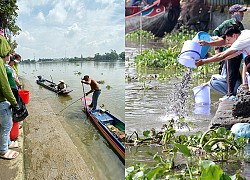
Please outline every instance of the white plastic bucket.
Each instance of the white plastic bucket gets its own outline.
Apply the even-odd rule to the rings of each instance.
[[[207,33],[203,31],[199,31],[201,32],[198,32],[194,38],[191,40],[194,42],[198,42],[199,40],[203,40],[209,42],[211,41],[211,36]],[[201,46],[201,53],[200,51],[201,58],[205,58],[205,57],[208,52],[210,48],[210,46]]]
[[[208,86],[196,86],[198,87],[194,87],[193,89],[195,101],[196,104],[211,104],[210,95],[210,87]]]
[[[210,104],[204,104],[206,105],[202,104],[195,104],[194,109],[194,114],[211,115],[209,114],[211,114],[210,111]]]
[[[191,41],[192,40],[188,40],[184,42],[181,53],[179,54],[178,59],[179,63],[187,67],[194,68],[196,68],[195,61],[199,59],[200,59],[201,45],[200,47],[199,43]]]

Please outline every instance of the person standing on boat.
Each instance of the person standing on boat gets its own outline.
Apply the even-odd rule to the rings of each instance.
[[[95,110],[97,106],[97,104],[98,98],[101,93],[100,85],[93,79],[92,79],[87,75],[85,75],[83,79],[82,78],[81,83],[87,84],[90,85],[91,90],[85,94],[86,96],[91,93],[93,92],[92,99],[92,101],[90,105],[88,106],[91,108],[93,109],[91,110]]]
[[[58,91],[65,91],[66,89],[66,85],[64,81],[65,80],[60,80],[58,85],[57,86]]]

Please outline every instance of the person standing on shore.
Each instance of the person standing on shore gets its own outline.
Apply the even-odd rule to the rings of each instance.
[[[15,158],[20,154],[16,151],[9,149],[15,147],[10,140],[10,131],[13,125],[12,118],[11,105],[13,106],[12,107],[18,109],[17,101],[16,100],[12,92],[10,85],[8,81],[6,70],[3,59],[7,57],[7,62],[8,61],[10,57],[10,53],[11,49],[8,43],[4,37],[0,36],[0,89],[0,158],[9,159],[13,159]]]
[[[14,68],[17,61],[17,60],[12,59],[14,58],[10,58],[10,60],[8,64],[9,65],[6,65],[8,69],[12,72],[12,75],[15,81],[17,86],[18,86],[19,89],[22,89],[22,85],[20,81],[19,82],[19,78],[17,74],[15,69]]]
[[[86,96],[91,93],[93,92],[92,99],[92,101],[90,105],[88,106],[93,109],[90,110],[95,110],[97,106],[97,104],[98,98],[101,93],[100,85],[93,79],[92,79],[87,75],[85,75],[83,79],[82,81],[81,79],[81,83],[87,84],[90,85],[91,89],[90,91],[86,93]]]
[[[17,76],[19,76],[18,71],[18,64],[21,60],[21,56],[19,54],[15,54],[13,55],[12,55],[11,59],[13,59],[15,63],[14,64],[12,67],[13,67],[13,68],[16,72]]]

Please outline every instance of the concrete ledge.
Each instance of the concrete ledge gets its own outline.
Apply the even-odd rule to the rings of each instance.
[[[24,157],[25,179],[90,179],[94,179],[87,165],[68,135],[62,126],[60,122],[64,120],[64,117],[55,115],[47,101],[41,100],[41,97],[39,96],[30,87],[30,103],[28,104],[29,116],[24,122],[24,134],[25,132],[24,145],[25,150],[24,153]]]
[[[20,147],[12,150],[18,151],[20,153],[18,157],[16,159],[10,160],[0,159],[0,170],[1,168],[0,179],[3,180],[20,180],[24,179],[23,166],[23,129],[20,129],[19,132],[18,143],[19,141]]]
[[[241,116],[234,116],[235,112],[237,107],[246,107],[243,109],[247,109],[250,113],[250,106],[248,106],[244,103],[250,103],[250,98],[249,100],[249,101],[245,101],[247,95],[249,94],[249,99],[250,97],[250,95],[245,85],[241,85],[238,90],[237,97],[236,101],[233,101],[225,100],[219,103],[219,105],[215,115],[210,124],[210,128],[220,127],[224,127],[228,129],[231,129],[232,126],[237,123],[250,122],[250,117],[247,117],[243,115]],[[237,110],[239,111],[243,110],[241,109]],[[239,104],[242,103],[244,104]]]

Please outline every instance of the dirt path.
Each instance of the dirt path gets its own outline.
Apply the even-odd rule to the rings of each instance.
[[[4,160],[0,160],[0,164],[1,172],[0,179],[15,179],[50,180],[55,180],[69,179],[73,180],[88,179],[94,179],[93,176],[81,155],[79,153],[76,147],[64,129],[60,122],[64,120],[62,116],[56,115],[52,110],[49,104],[40,97],[32,88],[29,82],[25,81],[25,89],[30,90],[30,101],[27,107],[30,115],[23,121],[23,133],[25,137],[19,136],[19,139],[21,146],[18,150],[21,154],[17,159],[9,161]],[[22,144],[23,139],[23,146]]]

